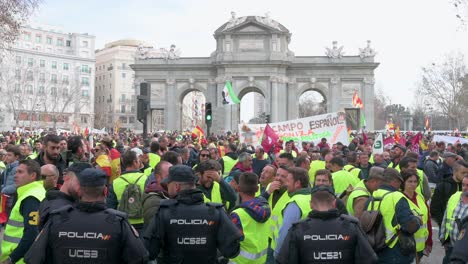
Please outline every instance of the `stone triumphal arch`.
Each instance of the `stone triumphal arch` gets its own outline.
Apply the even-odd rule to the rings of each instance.
[[[161,129],[178,130],[187,128],[182,126],[182,100],[189,91],[199,91],[207,101],[212,103],[213,111],[213,126],[211,131],[218,133],[237,129],[239,121],[239,105],[223,106],[221,94],[226,81],[231,81],[232,86],[239,98],[252,91],[259,93],[265,98],[264,111],[271,115],[271,122],[299,118],[299,97],[307,91],[318,91],[323,97],[326,111],[331,112],[352,108],[352,95],[357,91],[365,106],[364,111],[369,129],[373,129],[374,111],[374,71],[378,65],[374,60],[375,52],[370,46],[370,41],[353,56],[344,56],[343,47],[339,47],[335,40],[322,56],[296,56],[288,48],[291,38],[291,32],[281,24],[269,17],[253,16],[236,17],[232,12],[232,17],[215,31],[216,49],[209,57],[179,57],[180,53],[174,45],[168,50],[140,46],[136,55],[136,62],[132,67],[135,71],[135,80],[151,83],[150,111],[148,115],[149,127],[152,131]]]

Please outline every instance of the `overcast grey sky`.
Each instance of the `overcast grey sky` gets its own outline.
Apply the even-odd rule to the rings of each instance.
[[[392,99],[392,103],[400,103],[409,107],[421,74],[421,67],[432,62],[440,61],[447,52],[459,51],[468,55],[468,31],[461,29],[455,15],[455,11],[449,0],[395,0],[391,1],[371,0],[330,0],[288,1],[232,0],[228,1],[212,0],[170,0],[165,1],[135,0],[130,1],[116,0],[85,1],[44,0],[33,21],[62,27],[67,32],[89,33],[96,36],[96,48],[101,48],[108,42],[124,38],[132,38],[144,40],[158,47],[166,47],[174,43],[182,50],[182,56],[208,56],[215,48],[213,33],[221,25],[230,19],[230,11],[235,11],[238,16],[256,15],[263,16],[267,12],[271,12],[271,17],[285,26],[292,32],[292,38],[289,48],[297,55],[324,55],[324,48],[330,46],[334,39],[344,46],[345,55],[357,55],[359,47],[364,47],[368,38],[378,53],[375,60],[381,64],[376,71],[376,89],[381,88]]]

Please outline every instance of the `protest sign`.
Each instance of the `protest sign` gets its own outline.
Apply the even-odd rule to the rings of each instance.
[[[340,142],[345,145],[349,145],[349,139],[346,127],[346,118],[344,112],[337,112],[335,113],[331,113],[286,121],[274,123],[270,123],[269,125],[279,137],[281,140],[286,141],[292,140],[298,143],[306,141],[309,142],[319,143],[322,138],[326,138],[328,143],[332,145]],[[262,137],[266,124],[240,124],[239,127],[240,142],[250,144],[254,146],[262,145],[261,144]]]

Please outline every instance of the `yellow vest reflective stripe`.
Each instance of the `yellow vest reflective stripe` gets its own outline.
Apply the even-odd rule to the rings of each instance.
[[[23,225],[24,219],[20,212],[20,207],[23,200],[28,197],[32,196],[36,198],[41,202],[45,197],[45,190],[41,181],[36,181],[17,188],[18,198],[10,214],[10,217],[7,223],[1,245],[1,254],[0,261],[5,261],[10,255],[18,245],[20,241],[23,236],[24,227]],[[31,219],[30,222],[36,220],[36,226],[39,220],[38,211],[35,216],[26,216]],[[25,263],[23,259],[19,259],[16,263]]]
[[[234,167],[238,160],[235,160],[230,157],[226,155],[222,157],[224,164],[224,170],[223,177],[227,177],[232,169]]]
[[[349,186],[350,185],[355,186],[359,181],[351,174],[347,171],[343,170],[340,170],[333,173],[332,174],[333,184],[335,192],[338,196],[346,190]]]
[[[364,180],[361,180],[360,182],[355,185],[354,189],[350,194],[347,201],[346,208],[348,212],[351,216],[354,216],[354,206],[353,208],[354,199],[358,197],[364,197],[362,196],[368,197],[371,195],[370,194],[364,182]]]
[[[318,170],[325,169],[326,165],[325,161],[319,160],[315,160],[310,162],[310,168],[308,172],[309,176],[310,183],[313,187],[315,179],[315,175]]]
[[[275,205],[274,207],[273,204],[273,193],[269,196],[268,201],[269,204],[271,209],[271,215],[269,221],[268,219],[270,229],[269,232],[269,238],[271,238],[271,243],[270,248],[274,249],[276,246],[276,239],[278,235],[279,231],[279,227],[281,226],[283,222],[282,211],[283,210],[285,205],[289,200],[290,198],[287,191],[284,191],[284,192],[278,200]]]
[[[393,248],[398,241],[397,232],[400,228],[399,224],[393,226],[392,221],[395,216],[395,208],[396,204],[401,200],[399,199],[404,199],[404,195],[398,191],[394,191],[386,196],[382,201],[374,201],[374,209],[378,208],[380,203],[381,203],[380,207],[380,211],[382,215],[384,223],[386,234],[386,243],[389,248]],[[390,191],[381,189],[379,189],[373,192],[372,196],[376,198],[380,198]],[[367,210],[372,210],[370,203]]]
[[[411,200],[404,196],[408,201],[410,208],[415,215],[422,218],[422,224],[416,233],[414,233],[414,237],[416,244],[416,251],[418,252],[422,252],[425,248],[425,244],[429,234],[428,225],[427,227],[428,217],[428,210],[424,199],[421,195],[417,194],[416,193],[416,197],[418,205],[414,204]]]
[[[137,183],[140,187],[141,192],[144,193],[145,181],[146,183],[147,176],[142,173],[138,172],[132,172],[130,173],[126,173],[122,174],[119,178],[115,179],[113,183],[112,184],[118,201],[121,202],[122,196],[125,189],[128,184],[125,180],[121,179],[122,177],[126,179],[127,181],[131,183],[135,183],[138,178],[141,177],[138,181]],[[134,219],[129,218],[128,221],[129,219],[130,224],[140,224],[144,222],[144,218],[140,218]]]
[[[462,193],[463,192],[459,191],[457,192],[451,196],[447,203],[446,216],[446,224],[445,229],[446,229],[444,238],[447,240],[450,234],[450,233],[453,229],[453,227],[456,223],[455,224],[454,212],[456,207],[460,201]]]
[[[265,263],[268,245],[268,233],[269,227],[268,222],[260,223],[256,221],[246,212],[244,208],[239,208],[233,211],[233,212],[237,213],[240,219],[244,235],[244,240],[240,242],[240,251],[238,256],[230,261],[232,263],[244,264],[248,264]]]
[[[268,154],[266,153],[263,154],[263,159],[266,160],[268,159]],[[256,154],[254,153],[252,154],[251,155],[252,158],[256,158]]]

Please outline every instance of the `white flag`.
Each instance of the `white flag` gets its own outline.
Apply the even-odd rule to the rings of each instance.
[[[374,142],[373,147],[373,154],[382,154],[383,152],[383,140],[382,133],[379,133]]]

